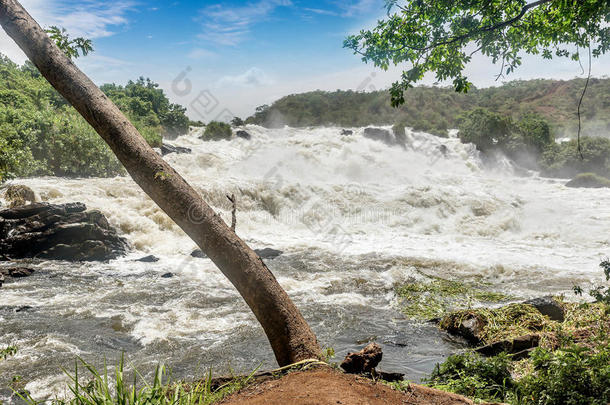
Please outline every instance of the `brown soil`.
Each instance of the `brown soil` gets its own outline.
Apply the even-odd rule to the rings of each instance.
[[[432,405],[465,405],[475,404],[470,400],[461,396],[417,385],[411,384],[407,392],[399,392],[382,383],[376,383],[371,380],[353,375],[344,374],[338,371],[327,368],[320,368],[310,371],[292,373],[280,379],[268,381],[252,385],[230,396],[220,403],[224,405],[339,405],[402,405],[409,404]]]

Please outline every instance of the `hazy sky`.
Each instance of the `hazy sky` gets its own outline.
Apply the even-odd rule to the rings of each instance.
[[[387,72],[378,72],[342,47],[345,36],[366,27],[372,27],[385,13],[383,0],[361,0],[349,1],[329,0],[309,1],[287,0],[254,0],[249,2],[130,0],[118,2],[95,0],[20,0],[43,27],[58,25],[65,27],[73,35],[93,38],[95,53],[76,62],[97,83],[113,82],[122,84],[139,76],[146,76],[161,84],[172,100],[188,107],[191,118],[205,121],[235,115],[245,117],[251,114],[256,106],[270,102],[284,95],[311,90],[362,89],[384,89],[399,76],[400,68],[394,68]],[[568,79],[581,75],[581,69],[577,63],[565,60],[547,61],[532,57],[526,57],[522,68],[507,79],[554,78]],[[493,80],[499,69],[484,57],[474,58],[468,69],[472,82],[481,87],[499,84]],[[5,33],[0,32],[0,51],[19,63],[26,58]],[[600,77],[610,73],[610,57],[606,56],[593,62],[593,74]]]

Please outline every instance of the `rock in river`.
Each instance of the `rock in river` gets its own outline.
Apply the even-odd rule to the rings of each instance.
[[[192,152],[191,149],[183,147],[175,146],[169,144],[163,143],[161,147],[161,154],[164,156],[171,153],[184,154],[188,154]]]
[[[260,258],[265,259],[273,259],[283,254],[283,251],[278,250],[270,248],[266,248],[262,249],[254,249],[255,252]]]
[[[0,211],[0,256],[5,260],[28,258],[39,258],[76,261],[100,261],[113,259],[125,254],[128,249],[128,245],[125,239],[120,237],[101,212],[94,210],[86,212],[86,206],[81,203],[72,203],[55,205],[46,203],[35,203]]]

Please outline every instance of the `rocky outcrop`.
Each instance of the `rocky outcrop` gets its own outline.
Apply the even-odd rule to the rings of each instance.
[[[379,141],[391,146],[398,145],[399,143],[394,135],[388,130],[382,128],[368,127],[365,128],[363,133],[364,137],[377,141]]]
[[[0,257],[5,260],[28,258],[39,258],[78,261],[102,261],[116,258],[125,254],[128,248],[126,240],[118,235],[115,229],[111,227],[103,214],[97,210],[86,211],[86,206],[81,203],[72,203],[57,205],[45,203],[37,203],[0,211]]]
[[[238,137],[244,139],[249,140],[251,139],[251,135],[246,131],[242,130],[237,130],[235,134],[237,138]]]
[[[163,143],[161,147],[161,152],[162,156],[164,156],[171,153],[184,154],[188,154],[192,152],[191,149],[183,147],[175,146],[169,144]]]

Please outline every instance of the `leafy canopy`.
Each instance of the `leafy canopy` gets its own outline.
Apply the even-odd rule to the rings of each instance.
[[[427,72],[434,72],[438,81],[452,80],[456,92],[467,92],[472,85],[464,73],[464,69],[475,53],[480,52],[502,66],[497,77],[513,72],[520,65],[523,53],[539,55],[546,59],[565,56],[578,62],[580,48],[590,48],[592,57],[597,57],[610,50],[610,3],[606,0],[541,0],[530,2],[526,0],[469,0],[465,1],[441,0],[436,1],[414,0],[386,0],[387,18],[379,21],[376,27],[348,37],[343,46],[362,56],[363,61],[387,70],[390,65],[408,64],[410,68],[402,73],[400,80],[391,86],[391,105],[396,106],[404,103],[404,92],[422,79]]]
[[[71,39],[65,28],[60,28],[56,26],[52,26],[45,30],[49,36],[64,53],[71,59],[75,59],[82,55],[85,56],[93,51],[92,41],[90,39],[86,39],[82,37]]]

